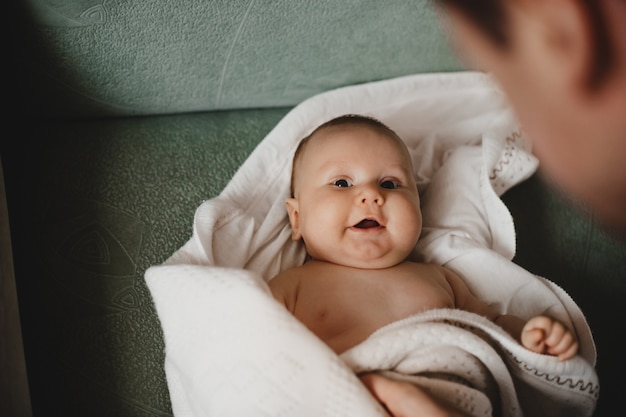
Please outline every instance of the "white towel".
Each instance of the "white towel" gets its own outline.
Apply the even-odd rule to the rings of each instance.
[[[581,342],[580,355],[565,366],[555,358],[533,354],[529,356],[503,333],[486,322],[481,337],[488,346],[502,346],[477,359],[477,367],[493,375],[507,374],[485,392],[481,389],[459,389],[466,400],[452,401],[462,408],[474,403],[476,416],[491,407],[503,415],[535,415],[536,406],[563,411],[564,415],[591,415],[598,393],[598,382],[594,371],[595,349],[584,315],[562,289],[514,264],[515,238],[513,219],[498,195],[535,173],[537,161],[501,93],[484,73],[456,73],[419,75],[348,87],[318,95],[297,106],[267,135],[219,196],[202,204],[195,213],[193,237],[162,265],[150,267],[145,276],[161,321],[165,343],[165,366],[174,414],[178,417],[208,415],[328,416],[341,415],[373,416],[386,414],[353,374],[364,367],[403,375],[405,368],[351,360],[355,351],[359,358],[369,358],[376,349],[370,347],[372,338],[407,331],[399,324],[388,326],[340,358],[273,299],[265,282],[282,270],[303,263],[306,254],[301,243],[292,241],[283,201],[288,196],[292,156],[300,139],[321,123],[350,112],[374,116],[390,126],[405,140],[412,156],[422,198],[424,230],[413,257],[448,266],[465,278],[472,291],[499,310],[527,318],[544,312],[560,319],[576,332]],[[456,346],[441,350],[475,357],[466,341],[476,336],[464,327],[450,325]],[[409,372],[417,383],[437,391],[443,380],[419,368]],[[427,321],[422,327],[441,328],[441,317],[430,312],[400,323]],[[447,320],[457,323],[470,313],[446,311]],[[395,343],[400,351],[411,345]],[[540,390],[545,396],[528,394]],[[491,363],[506,364],[492,369]],[[446,355],[439,360],[453,361]]]

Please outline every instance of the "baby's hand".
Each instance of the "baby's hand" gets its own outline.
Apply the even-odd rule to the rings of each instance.
[[[538,316],[529,320],[524,327],[521,334],[521,339],[522,345],[528,349],[538,353],[544,353],[556,356],[561,360],[566,360],[574,357],[578,350],[578,344],[572,332],[561,323],[551,318],[544,316]]]
[[[394,417],[464,417],[465,415],[441,403],[427,392],[418,386],[412,383],[390,379],[381,375],[371,373],[360,376],[361,380],[371,393],[389,412]]]

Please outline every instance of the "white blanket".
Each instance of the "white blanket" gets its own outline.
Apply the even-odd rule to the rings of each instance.
[[[328,416],[341,415],[378,416],[386,414],[354,375],[368,369],[388,372],[395,377],[408,378],[476,416],[492,412],[496,415],[591,415],[598,393],[598,381],[594,369],[595,349],[585,317],[562,289],[514,264],[515,236],[512,217],[498,196],[534,173],[538,163],[501,93],[483,73],[461,73],[417,75],[344,88],[318,95],[297,106],[267,135],[218,197],[203,203],[196,211],[192,238],[163,264],[147,269],[145,277],[164,331],[165,369],[175,416]],[[364,342],[339,357],[271,297],[266,282],[283,269],[301,264],[306,256],[302,244],[292,241],[283,201],[288,196],[292,156],[299,140],[322,122],[349,112],[376,116],[399,133],[410,149],[422,198],[424,230],[413,257],[448,266],[464,277],[473,292],[501,311],[525,317],[544,313],[561,319],[576,332],[581,344],[580,355],[567,362],[526,351],[496,326],[473,314],[452,310],[436,310],[402,320],[381,329]]]

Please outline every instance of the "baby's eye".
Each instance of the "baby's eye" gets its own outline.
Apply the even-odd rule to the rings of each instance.
[[[386,180],[381,183],[381,187],[387,189],[395,189],[399,186],[398,185],[395,181],[391,180]]]
[[[334,181],[333,185],[336,187],[341,188],[346,188],[351,186],[350,182],[348,180],[344,179],[339,179],[335,181]]]

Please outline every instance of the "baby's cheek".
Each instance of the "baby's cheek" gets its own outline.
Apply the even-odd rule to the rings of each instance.
[[[337,244],[335,234],[326,224],[325,226],[322,221],[319,222],[308,223],[303,234],[303,239],[305,243],[308,254],[314,258],[320,260],[328,260],[328,253],[336,250]]]
[[[422,221],[421,214],[418,209],[416,209],[412,206],[410,206],[405,209],[404,216],[401,217],[400,222],[396,223],[397,229],[397,236],[403,247],[407,248],[407,250],[411,250],[416,243],[421,233],[422,225]]]

